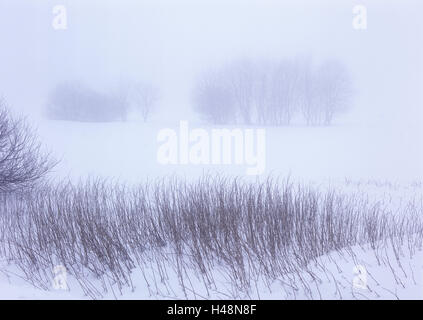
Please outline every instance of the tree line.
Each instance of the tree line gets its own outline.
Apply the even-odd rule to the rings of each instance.
[[[95,90],[80,82],[72,81],[58,84],[51,92],[48,98],[46,109],[46,114],[49,119],[75,121],[97,122],[126,121],[129,111],[136,111],[144,121],[147,121],[155,108],[159,97],[159,91],[155,86],[147,82],[133,82],[120,85],[113,91],[106,93]]]

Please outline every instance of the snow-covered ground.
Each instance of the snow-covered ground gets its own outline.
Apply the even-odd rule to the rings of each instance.
[[[217,270],[214,275],[215,287],[207,290],[194,272],[187,273],[185,279],[185,290],[183,290],[177,276],[168,271],[169,281],[165,284],[160,282],[157,270],[149,269],[142,271],[138,268],[133,270],[133,291],[129,288],[101,293],[97,298],[110,299],[423,299],[423,251],[419,250],[410,258],[408,249],[404,247],[404,255],[400,260],[396,260],[394,253],[389,247],[381,253],[379,259],[375,256],[374,251],[369,248],[354,247],[351,252],[335,252],[319,258],[309,264],[304,272],[297,274],[289,274],[271,283],[267,283],[261,279],[252,280],[252,290],[247,294],[242,294],[235,288],[231,287],[229,279]],[[68,276],[66,280],[68,288],[56,287],[54,282],[57,275],[52,274],[52,282],[48,290],[37,288],[16,276],[17,270],[2,263],[3,270],[0,274],[0,299],[91,299],[82,292],[81,288],[75,280]],[[143,275],[150,276],[147,283]]]

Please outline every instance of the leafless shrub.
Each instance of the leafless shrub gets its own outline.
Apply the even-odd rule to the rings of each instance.
[[[232,297],[248,297],[258,280],[269,284],[276,280],[281,281],[295,294],[295,287],[302,287],[312,299],[311,280],[319,278],[308,267],[311,262],[317,263],[319,257],[333,251],[338,252],[356,245],[370,244],[377,254],[387,244],[392,244],[400,255],[402,244],[407,241],[410,248],[422,247],[423,224],[414,205],[399,217],[384,212],[383,208],[357,196],[344,195],[333,190],[324,192],[306,186],[296,185],[288,181],[267,180],[262,182],[251,183],[238,179],[205,176],[194,182],[189,182],[175,178],[159,180],[153,183],[132,187],[100,180],[92,180],[76,185],[69,183],[41,188],[27,194],[2,196],[0,210],[0,254],[20,267],[26,278],[36,286],[48,288],[49,272],[59,262],[78,280],[85,293],[94,298],[109,290],[122,291],[124,287],[133,288],[131,271],[138,267],[152,295],[173,296],[168,274],[175,274],[186,297],[204,298],[217,291],[216,269],[232,286],[227,293]],[[197,292],[194,283],[202,283],[207,292],[202,295]],[[98,284],[89,283],[90,276],[94,276]],[[190,278],[194,273],[196,280]]]

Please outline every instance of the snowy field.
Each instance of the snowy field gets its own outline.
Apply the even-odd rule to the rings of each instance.
[[[310,127],[298,126],[265,128],[266,136],[266,170],[263,175],[290,176],[308,182],[342,182],[349,180],[364,184],[374,181],[377,185],[385,183],[406,185],[423,180],[423,151],[422,147],[423,132],[417,125],[397,124],[383,126],[350,124],[325,127]],[[64,121],[54,121],[42,120],[38,125],[38,133],[46,148],[53,151],[55,156],[61,160],[56,173],[62,177],[79,178],[83,176],[99,176],[130,181],[135,183],[158,176],[177,174],[188,178],[197,176],[205,172],[220,172],[236,175],[245,175],[246,165],[163,165],[157,162],[157,153],[160,143],[156,140],[160,129],[169,128],[179,131],[179,120],[173,121],[146,123],[134,121],[125,123],[76,123]],[[189,123],[189,129],[202,128],[209,131],[214,128],[223,128],[193,121]],[[225,126],[229,129],[238,128],[242,129],[250,127],[234,126]]]
[[[411,203],[418,212],[422,212],[422,179],[416,172],[422,172],[421,150],[415,147],[420,141],[408,139],[406,131],[401,135],[391,134],[391,139],[387,139],[388,130],[353,126],[310,128],[301,127],[283,128],[266,128],[266,172],[260,177],[245,176],[245,167],[233,165],[220,166],[162,165],[158,163],[156,155],[158,147],[157,136],[159,130],[168,127],[178,130],[179,123],[156,125],[137,122],[121,123],[76,123],[61,121],[42,121],[38,127],[38,132],[48,149],[61,160],[53,175],[54,179],[69,178],[77,182],[89,177],[103,177],[113,180],[133,184],[140,183],[165,176],[176,176],[194,180],[205,173],[212,175],[216,173],[243,177],[252,181],[270,176],[289,177],[292,181],[316,187],[323,192],[332,188],[344,194],[356,194],[376,203],[390,214],[401,215]],[[211,298],[224,299],[423,299],[423,256],[420,247],[413,247],[406,239],[397,253],[388,243],[374,250],[365,244],[333,252],[317,258],[306,266],[302,272],[291,274],[271,282],[265,279],[252,279],[251,291],[242,293],[232,286],[227,274],[217,268],[213,273],[214,281],[210,288],[205,288],[195,272],[187,270],[185,277],[184,291],[173,265],[166,272],[166,282],[161,281],[162,271],[152,262],[141,271],[138,267],[131,271],[132,288],[118,288],[111,286],[106,292],[99,290],[95,298],[122,299],[207,299]],[[0,299],[89,299],[72,275],[67,278],[68,290],[54,289],[52,272],[52,286],[43,289],[34,287],[22,278],[22,271],[2,260]],[[207,130],[212,128],[191,124],[192,128],[201,127]],[[176,263],[170,259],[169,265]]]
[[[51,1],[1,0],[0,5],[0,99],[0,157],[0,299],[423,299],[423,123],[422,2],[418,0],[309,1],[271,0],[145,0],[64,0],[59,5]],[[220,154],[213,139],[220,131],[236,136]],[[51,166],[48,153],[58,162]]]

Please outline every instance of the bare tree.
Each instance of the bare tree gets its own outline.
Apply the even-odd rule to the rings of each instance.
[[[138,83],[133,85],[133,89],[132,100],[137,110],[141,112],[141,115],[144,121],[147,121],[155,107],[157,102],[159,98],[159,92],[157,88],[153,85],[148,83]]]
[[[229,87],[227,86],[221,73],[206,73],[198,82],[194,90],[194,99],[195,109],[208,121],[214,124],[226,124],[236,122],[236,113],[233,94]]]
[[[322,123],[321,116],[321,110],[318,109],[317,102],[318,95],[317,92],[317,87],[316,83],[318,80],[314,71],[312,68],[311,61],[308,59],[304,60],[301,60],[298,70],[298,78],[299,104],[302,115],[307,125],[316,125]]]
[[[255,81],[255,69],[253,65],[250,61],[242,60],[233,63],[227,66],[225,72],[225,78],[229,83],[241,120],[246,124],[251,124],[253,121],[253,96]]]
[[[272,73],[271,83],[269,84],[271,97],[270,98],[269,106],[271,111],[270,113],[271,117],[270,122],[279,125],[289,125],[295,113],[296,113],[299,99],[298,83],[299,80],[297,66],[293,61],[282,61],[274,66]]]
[[[289,125],[300,110],[307,125],[331,124],[334,116],[348,109],[352,92],[349,74],[342,64],[336,61],[328,61],[322,64],[317,70],[313,69],[310,59],[297,59],[281,60],[283,61],[263,61],[259,63],[247,61],[238,61],[224,66],[220,71],[206,74],[196,88],[197,94],[196,106],[199,111],[206,115],[210,121],[217,123],[240,122],[244,124],[254,124]]]
[[[51,159],[49,155],[41,151],[41,147],[33,132],[23,119],[13,119],[5,104],[4,100],[0,100],[0,193],[11,192],[24,189],[32,186],[41,179],[58,163]]]
[[[269,119],[271,119],[271,109],[270,105],[271,97],[271,90],[270,85],[272,76],[271,74],[272,66],[267,63],[261,63],[256,66],[256,76],[253,95],[253,99],[255,118],[258,124],[264,125],[269,123]]]
[[[347,69],[339,62],[335,60],[329,60],[321,65],[316,74],[316,87],[318,98],[317,107],[320,110],[323,124],[327,125],[331,124],[334,116],[347,110],[350,105],[352,94],[352,84]]]

